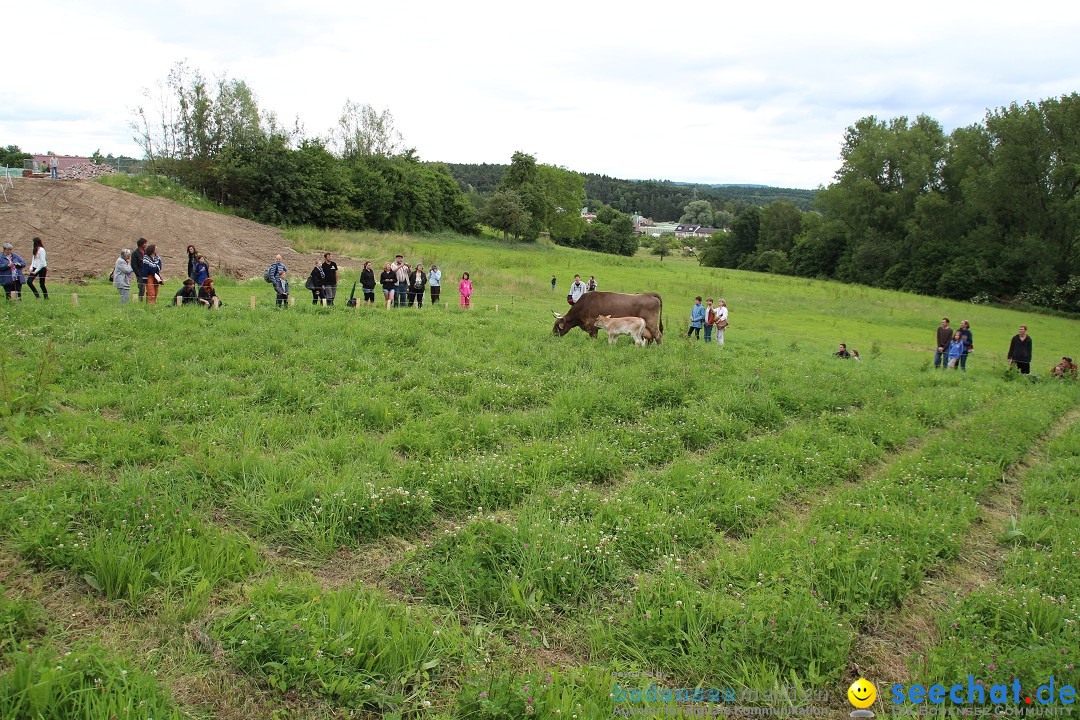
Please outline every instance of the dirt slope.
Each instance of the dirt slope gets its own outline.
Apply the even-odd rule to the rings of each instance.
[[[259,276],[280,252],[291,272],[306,275],[308,259],[292,251],[277,229],[243,219],[190,209],[161,198],[146,198],[88,181],[53,181],[46,179],[14,178],[14,187],[7,188],[7,204],[0,195],[0,238],[15,245],[15,250],[29,262],[33,236],[41,237],[48,253],[49,277],[68,281],[110,272],[121,247],[134,248],[139,236],[158,245],[166,278],[177,279],[186,275],[186,246],[191,243],[210,260],[211,274],[249,278]]]

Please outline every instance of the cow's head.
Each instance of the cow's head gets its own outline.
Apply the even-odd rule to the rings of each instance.
[[[560,337],[566,334],[572,327],[567,322],[564,315],[557,314],[553,311],[553,315],[556,319],[553,329],[553,334]]]
[[[607,329],[609,323],[611,319],[611,315],[599,315],[594,322],[594,326],[600,328]]]

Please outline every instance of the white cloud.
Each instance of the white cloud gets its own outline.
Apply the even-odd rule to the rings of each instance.
[[[43,0],[16,4],[7,19],[35,42],[0,77],[0,142],[32,151],[136,153],[127,125],[142,88],[153,86],[181,59],[210,78],[223,74],[249,82],[263,107],[288,125],[298,116],[309,135],[324,134],[333,126],[346,98],[390,109],[407,141],[424,158],[463,162],[506,162],[517,148],[536,153],[540,161],[623,177],[776,184],[809,188],[828,182],[836,168],[843,130],[862,116],[932,115],[948,129],[980,121],[988,108],[1073,92],[1080,81],[1079,14],[1070,3],[1045,3],[1019,11],[1003,3],[818,4],[785,2],[727,4],[702,2],[630,3],[361,2],[350,8],[329,0],[145,2]]]

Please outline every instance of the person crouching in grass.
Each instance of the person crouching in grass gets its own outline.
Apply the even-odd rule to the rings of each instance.
[[[191,304],[196,304],[199,302],[194,280],[190,278],[186,278],[183,283],[182,287],[178,290],[174,296],[174,303],[186,305]]]

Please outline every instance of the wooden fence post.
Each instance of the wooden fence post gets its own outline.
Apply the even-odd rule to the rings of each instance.
[[[72,293],[72,301],[73,305],[78,305],[78,296],[76,293]]]
[[[250,296],[249,301],[250,309],[253,310],[255,309],[256,300],[256,296]]]

